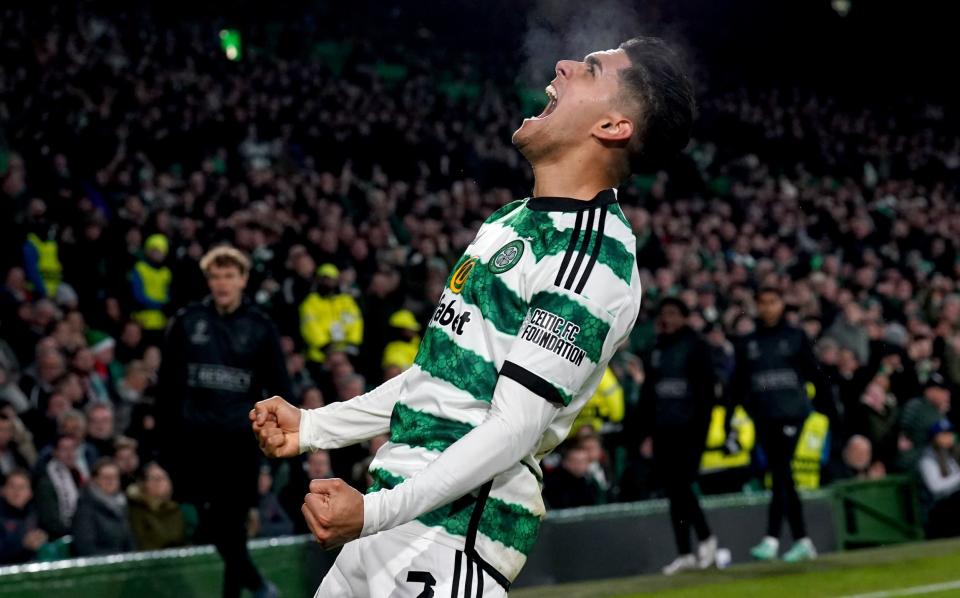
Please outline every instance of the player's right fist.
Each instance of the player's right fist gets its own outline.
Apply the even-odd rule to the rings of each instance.
[[[299,429],[301,417],[300,410],[286,401],[281,397],[275,396],[267,400],[259,401],[249,413],[253,430],[258,439],[261,448],[268,457],[292,457],[300,454],[299,437]]]

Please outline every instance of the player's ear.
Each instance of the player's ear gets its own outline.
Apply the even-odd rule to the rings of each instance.
[[[591,131],[594,136],[603,142],[619,144],[629,142],[635,131],[633,121],[621,113],[617,112],[612,112],[596,123]]]

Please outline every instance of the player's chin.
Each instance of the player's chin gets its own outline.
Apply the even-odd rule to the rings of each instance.
[[[531,117],[523,120],[520,126],[513,134],[511,139],[514,146],[521,150],[530,143],[531,139],[535,137],[538,131],[542,130],[545,124],[541,118]]]

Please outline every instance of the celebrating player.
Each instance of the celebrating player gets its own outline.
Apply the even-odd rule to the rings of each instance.
[[[640,290],[635,237],[617,201],[615,188],[641,163],[669,158],[687,144],[694,109],[691,85],[676,53],[659,39],[635,37],[616,49],[592,53],[582,61],[561,60],[546,91],[550,101],[541,116],[525,119],[512,140],[532,166],[535,177],[533,197],[508,203],[488,218],[455,267],[427,329],[413,367],[359,398],[310,411],[298,410],[278,396],[259,403],[249,414],[265,454],[286,458],[305,451],[343,447],[389,432],[391,438],[377,453],[370,470],[374,485],[365,497],[340,480],[313,480],[302,510],[311,530],[325,547],[345,546],[317,592],[317,596],[504,596],[534,544],[544,512],[539,461],[565,438],[577,413],[593,393],[612,354],[632,328],[639,312]]]

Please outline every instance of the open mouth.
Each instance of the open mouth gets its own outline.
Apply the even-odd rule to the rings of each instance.
[[[534,118],[536,120],[544,119],[551,115],[555,110],[558,105],[558,96],[556,88],[551,84],[544,89],[548,98],[548,102],[542,113]]]

